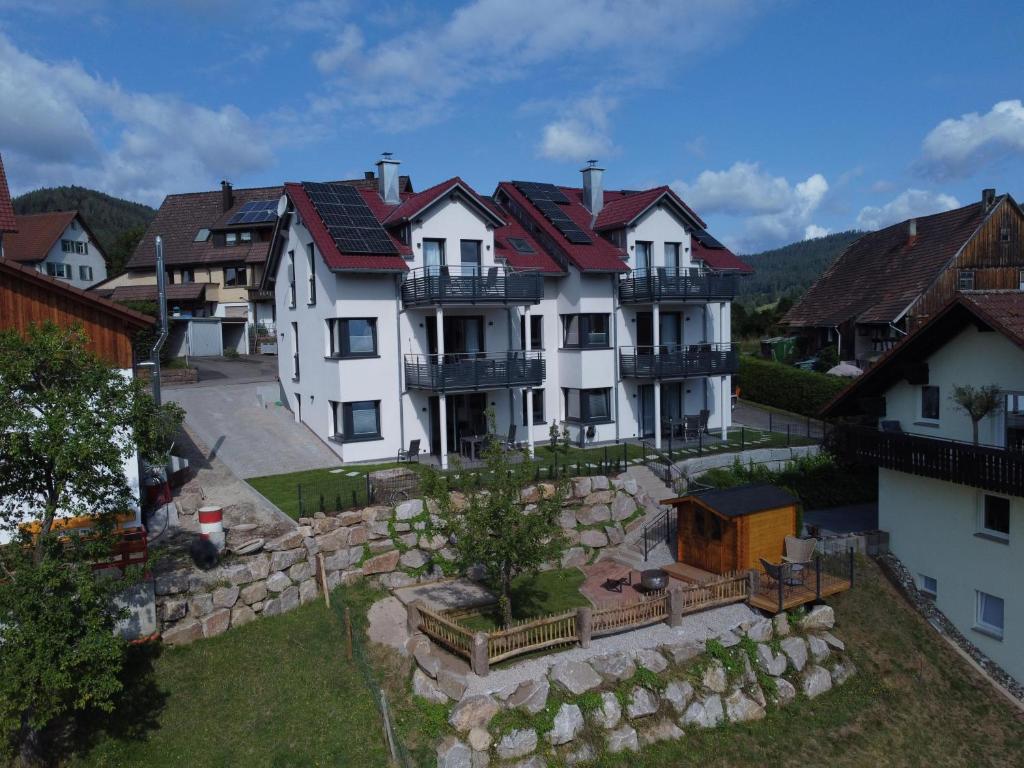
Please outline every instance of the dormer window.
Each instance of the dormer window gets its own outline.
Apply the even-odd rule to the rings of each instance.
[[[238,233],[234,232],[228,232],[225,236],[225,246],[235,246],[238,241]]]
[[[239,233],[239,241],[242,243],[251,243],[253,239],[251,231],[243,231]]]
[[[206,242],[209,238],[210,234],[210,230],[207,228],[200,228],[194,237],[194,242]]]

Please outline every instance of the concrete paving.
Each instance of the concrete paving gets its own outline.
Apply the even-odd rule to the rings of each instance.
[[[238,477],[244,479],[341,465],[340,459],[305,426],[295,422],[292,412],[278,404],[279,393],[277,381],[238,381],[226,376],[208,385],[190,385],[163,388],[164,399],[176,402],[186,410],[186,426]]]
[[[795,414],[790,414],[774,411],[749,401],[739,400],[732,414],[734,428],[730,432],[730,438],[734,437],[733,430],[741,425],[761,430],[769,430],[779,433],[786,433],[788,425],[793,436],[809,437],[819,439],[823,436],[823,427],[820,421]]]

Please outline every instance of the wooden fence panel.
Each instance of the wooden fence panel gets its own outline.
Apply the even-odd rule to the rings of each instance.
[[[492,664],[514,656],[533,652],[558,645],[573,643],[578,639],[576,623],[576,610],[543,618],[533,620],[501,630],[488,633],[488,658]]]
[[[595,609],[593,613],[592,636],[597,636],[640,627],[663,621],[668,617],[668,594],[663,590],[643,598],[637,602],[624,605]]]
[[[474,633],[469,629],[458,624],[438,614],[421,607],[420,611],[421,621],[420,627],[423,632],[437,642],[470,661],[471,658]]]
[[[683,614],[698,612],[713,607],[742,601],[747,599],[749,582],[747,574],[744,572],[725,576],[717,580],[703,584],[697,585],[681,590],[682,610]]]

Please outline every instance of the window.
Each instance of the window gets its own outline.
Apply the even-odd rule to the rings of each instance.
[[[330,356],[336,358],[362,357],[375,356],[377,351],[376,318],[349,318],[345,319],[327,319],[327,324],[330,346]]]
[[[1011,231],[1009,227],[1003,226],[1005,227],[1000,227],[1000,242],[1010,242],[1011,238]]]
[[[652,242],[636,241],[635,245],[636,263],[637,270],[649,270],[651,266],[651,260]]]
[[[940,389],[936,386],[923,386],[921,389],[921,418],[928,420],[938,420],[940,417]]]
[[[1010,451],[1024,454],[1024,393],[1006,393],[1004,409],[1005,431],[1005,448]]]
[[[1008,540],[1010,531],[1010,500],[1004,497],[987,494],[983,494],[981,516],[981,532],[1003,540]]]
[[[530,323],[531,341],[530,350],[543,350],[543,316],[539,315],[530,315]],[[520,348],[524,350],[526,349],[525,329],[526,331],[525,321],[520,324]]]
[[[226,267],[224,270],[224,286],[229,287],[247,286],[247,279],[246,266],[240,266]]]
[[[681,243],[667,243],[665,245],[665,267],[677,274],[682,267],[681,254]]]
[[[79,265],[79,281],[93,281],[93,270],[91,266],[83,265]]]
[[[298,380],[300,371],[299,364],[299,358],[298,345],[299,341],[298,332],[298,324],[295,322],[291,322],[291,330],[293,355],[293,372],[292,376],[293,380]]]
[[[46,274],[53,277],[68,279],[72,279],[72,274],[71,265],[64,263],[60,263],[46,262]]]
[[[609,343],[607,314],[583,314],[579,315],[563,315],[564,331],[563,346],[567,348],[607,348]]]
[[[195,275],[193,269],[181,269],[181,284],[194,283],[195,281]]]
[[[239,233],[239,243],[251,243],[253,238],[251,231],[243,231]]]
[[[295,267],[294,251],[288,251],[288,281],[289,285],[288,294],[288,304],[289,308],[294,308],[296,304]]]
[[[1019,290],[1024,291],[1024,269],[1019,271],[1018,280],[1019,278]]]
[[[166,278],[167,284],[175,284],[175,273],[169,269],[166,273]]]
[[[225,236],[225,246],[236,246],[238,239],[238,233],[234,232],[228,232]]]
[[[1002,640],[1004,627],[1004,599],[977,590],[977,610],[975,630]]]
[[[479,275],[481,262],[481,242],[474,240],[460,240],[460,260],[463,267],[463,274],[468,275]]]
[[[315,261],[315,252],[313,243],[308,243],[307,248],[308,274],[308,305],[316,305]]]
[[[513,247],[513,249],[520,253],[534,253],[534,250],[526,239],[515,237],[509,237],[508,240],[509,244]]]
[[[75,245],[75,249],[76,253],[83,254],[89,254],[88,244],[89,243],[85,242],[76,241]]]
[[[937,594],[937,579],[933,577],[922,574],[919,574],[919,588],[921,592],[931,597],[935,597]]]
[[[610,389],[606,388],[599,389],[564,389],[566,416],[566,420],[581,423],[610,422],[610,412],[609,408],[610,396]]]
[[[958,273],[958,290],[963,291],[974,290],[975,284],[975,272],[972,270],[960,270]]]
[[[200,228],[197,232],[194,238],[194,242],[206,242],[209,238],[210,234],[210,230],[207,228]]]
[[[541,425],[546,424],[544,412],[544,389],[533,389],[533,418],[531,422],[527,418],[527,390],[522,390],[522,423],[527,425],[531,424],[536,425]]]
[[[341,438],[346,442],[351,442],[380,439],[380,401],[355,401],[357,402],[341,403],[343,432]]]
[[[62,239],[61,242],[62,251],[66,253],[74,253],[74,241],[66,239]]]
[[[439,274],[441,266],[445,265],[445,255],[444,240],[430,239],[423,239],[423,245],[424,265],[426,266],[428,274]]]

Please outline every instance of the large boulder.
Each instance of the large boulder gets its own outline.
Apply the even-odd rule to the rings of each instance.
[[[399,503],[395,509],[395,519],[401,521],[407,521],[420,515],[423,511],[423,501],[420,499],[410,499]]]
[[[684,732],[674,723],[666,718],[657,721],[641,730],[639,734],[640,743],[645,746],[653,744],[661,741],[674,740],[678,740],[684,736]]]
[[[595,671],[605,680],[611,682],[626,680],[632,677],[636,671],[636,667],[625,652],[621,652],[593,658],[589,662]]]
[[[499,706],[492,697],[485,695],[472,695],[461,699],[453,708],[448,721],[457,731],[464,732],[476,727],[486,727],[499,710]]]
[[[495,750],[498,757],[503,760],[509,760],[528,755],[536,750],[538,739],[536,729],[516,729],[504,735],[497,744]]]
[[[575,739],[584,727],[584,721],[580,708],[574,704],[563,703],[555,716],[552,729],[548,734],[548,741],[553,745],[565,744]]]
[[[725,704],[729,719],[733,722],[744,722],[762,719],[765,715],[765,709],[749,697],[741,690],[736,690],[725,699]]]
[[[766,673],[775,677],[779,677],[785,672],[787,665],[787,659],[785,655],[781,653],[775,654],[769,646],[763,643],[759,643],[756,647],[757,662],[759,667]]]
[[[767,619],[760,619],[749,627],[746,634],[749,638],[755,642],[762,643],[770,641],[773,634],[772,622]]]
[[[826,630],[831,630],[835,622],[835,617],[833,607],[826,605],[816,605],[800,621],[800,625],[805,631]]]
[[[448,736],[437,746],[437,768],[472,768],[472,752],[468,746],[453,736]]]
[[[809,698],[813,698],[831,689],[832,685],[832,678],[828,670],[816,665],[811,665],[805,672],[802,678],[801,684],[804,694]]]
[[[815,635],[808,635],[807,641],[811,656],[817,664],[823,661],[830,655],[830,648],[826,641],[822,638]]]
[[[618,493],[612,505],[611,512],[612,519],[616,521],[621,521],[627,519],[635,513],[636,509],[636,504],[632,497],[624,493]]]
[[[490,747],[493,742],[492,736],[486,729],[480,728],[472,728],[468,735],[467,740],[471,748],[476,752],[486,752]]]
[[[269,540],[264,543],[264,550],[270,552],[294,549],[302,546],[303,540],[303,534],[297,529],[293,529],[275,538]]]
[[[679,665],[684,664],[700,655],[704,649],[702,643],[688,642],[683,644],[662,646],[662,651],[670,657],[674,663]]]
[[[521,683],[507,700],[507,706],[511,708],[519,708],[531,714],[537,714],[545,708],[550,690],[550,685],[546,677],[542,677],[535,680],[528,680]]]
[[[621,719],[621,706],[617,696],[613,693],[605,691],[601,693],[601,706],[593,712],[592,718],[596,724],[606,729],[611,729],[616,727]]]
[[[272,571],[280,571],[285,570],[307,557],[306,549],[302,548],[295,549],[276,551],[272,553],[270,567]]]
[[[400,557],[400,552],[396,549],[370,558],[365,561],[362,567],[363,572],[368,575],[393,571],[397,567]]]
[[[590,477],[579,477],[574,479],[572,484],[573,496],[580,499],[584,498],[592,492],[592,482]]]
[[[668,663],[664,656],[656,650],[650,649],[637,649],[634,654],[637,665],[659,674],[668,668]]]
[[[587,506],[592,506],[600,504],[605,505],[610,504],[613,500],[614,492],[609,490],[601,490],[597,491],[594,491],[586,496],[583,503]]]
[[[657,712],[659,705],[659,701],[657,695],[648,689],[640,686],[635,686],[632,691],[630,698],[627,705],[627,716],[633,719],[639,718],[651,715]]]
[[[846,681],[855,674],[856,669],[853,663],[849,661],[844,661],[836,664],[833,668],[831,672],[832,681],[834,685],[840,685]]]
[[[774,697],[776,703],[780,706],[784,706],[795,700],[796,696],[796,689],[789,681],[784,678],[779,678],[775,680],[776,689]]]
[[[608,545],[608,537],[603,531],[594,529],[589,529],[582,532],[580,538],[580,543],[584,546],[592,548],[601,548]]]
[[[713,695],[704,700],[704,705],[707,721],[712,728],[724,721],[724,712],[721,698],[717,695]]]
[[[611,511],[607,505],[603,504],[598,504],[591,506],[581,506],[576,510],[575,517],[580,525],[595,525],[611,521]]]
[[[603,475],[596,475],[591,477],[591,486],[593,491],[609,490],[610,484],[608,477]]]
[[[430,556],[425,552],[419,549],[411,549],[400,555],[400,562],[402,566],[412,569],[418,569],[430,562]]]
[[[202,628],[204,637],[209,638],[222,634],[227,631],[230,625],[230,610],[227,608],[220,608],[215,610],[201,619]]]
[[[572,530],[576,528],[577,524],[577,518],[576,513],[571,509],[564,509],[559,512],[558,521],[560,527],[566,530]]]
[[[636,752],[639,751],[639,745],[637,733],[635,729],[628,725],[624,725],[619,728],[608,732],[607,749],[608,753],[620,753],[626,751]]]
[[[617,524],[613,526],[605,526],[604,531],[611,546],[619,546],[624,542],[625,534],[620,525]]]
[[[417,668],[414,672],[413,677],[413,691],[415,695],[434,703],[448,703],[448,698],[445,694],[430,677],[423,673],[421,669]]]
[[[446,666],[441,666],[438,670],[436,678],[438,686],[449,698],[457,701],[461,699],[467,688],[467,683],[466,676],[462,673],[456,670]]]
[[[282,592],[289,587],[292,583],[286,574],[282,572],[274,572],[267,580],[266,585],[269,592],[278,593]]]
[[[797,672],[802,671],[807,663],[807,646],[804,640],[797,636],[790,636],[782,640],[780,644],[783,652],[788,657],[792,667]]]
[[[561,558],[561,568],[569,568],[585,565],[589,559],[586,551],[581,547],[572,547],[564,552]]]
[[[564,661],[555,665],[551,671],[551,680],[572,695],[577,696],[601,685],[602,679],[591,666],[583,662],[575,661]]]
[[[672,705],[677,714],[681,715],[685,712],[688,705],[694,694],[693,686],[687,681],[672,680],[668,683],[663,694],[663,698]]]
[[[720,661],[714,660],[706,667],[702,676],[702,685],[708,689],[715,693],[724,693],[728,685],[728,680],[725,668]]]
[[[839,651],[845,651],[845,643],[830,632],[825,632],[821,634],[821,638],[825,641],[828,646],[833,649]]]
[[[183,645],[188,644],[203,637],[202,625],[195,619],[191,618],[187,618],[162,632],[162,639],[165,644],[170,645]]]

